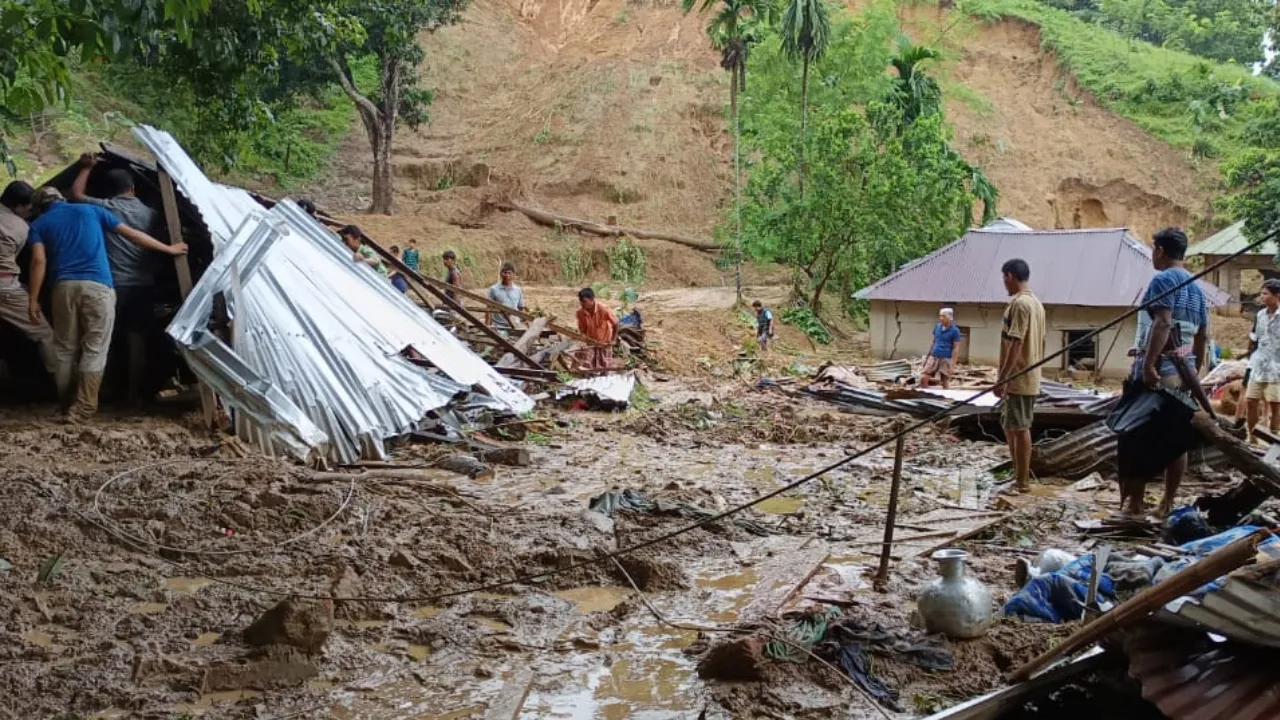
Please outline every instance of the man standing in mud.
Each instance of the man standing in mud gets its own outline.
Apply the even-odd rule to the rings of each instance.
[[[446,272],[444,280],[446,284],[452,288],[463,288],[463,284],[461,271],[457,268],[457,254],[452,250],[445,250],[442,255],[442,261],[446,269]],[[446,290],[446,295],[451,299],[456,299],[456,293],[452,290]]]
[[[939,321],[933,331],[934,342],[921,370],[920,387],[927,388],[935,375],[939,376],[941,388],[948,389],[953,366],[952,358],[956,344],[962,340],[962,335],[959,329],[954,326],[954,311],[950,308],[942,308],[939,314]]]
[[[1015,492],[1026,492],[1030,490],[1031,431],[1035,402],[1040,390],[1041,372],[1037,364],[1043,359],[1045,316],[1044,307],[1029,288],[1030,268],[1023,259],[1011,259],[1002,266],[1003,283],[1011,298],[1003,315],[999,375],[994,394],[1002,400],[1001,420],[1015,471]]]
[[[489,300],[522,312],[526,309],[522,289],[515,284],[515,265],[510,262],[503,262],[500,273],[500,282],[490,287],[488,293]],[[486,321],[501,332],[507,332],[511,330],[512,326],[506,313],[490,311],[486,313]]]
[[[585,348],[587,364],[592,369],[608,369],[612,364],[612,347],[617,340],[619,325],[616,315],[602,303],[596,299],[594,291],[590,287],[581,289],[578,294],[580,305],[577,315],[577,320],[579,332],[603,345]]]
[[[160,255],[141,247],[111,231],[106,237],[106,250],[115,292],[115,326],[113,333],[114,345],[124,344],[128,359],[124,374],[127,379],[127,399],[132,404],[139,403],[146,361],[146,339],[154,323],[155,282],[159,267]],[[110,170],[105,177],[111,197],[104,199],[89,196],[86,190],[91,171],[97,163],[96,155],[86,153],[80,157],[78,174],[69,190],[69,199],[74,202],[95,205],[107,210],[133,229],[149,234],[155,232],[159,215],[136,196],[134,179],[130,170],[119,168]],[[116,378],[122,374],[109,367],[109,377]]]
[[[53,330],[42,316],[32,320],[28,311],[32,299],[19,281],[20,269],[16,259],[28,240],[28,219],[31,215],[35,191],[27,182],[13,180],[0,195],[0,319],[12,324],[37,345],[41,360],[51,378],[54,372]]]
[[[41,215],[30,225],[29,238],[31,245],[29,320],[36,322],[43,316],[37,301],[47,274],[52,277],[52,292],[55,362],[55,382],[69,423],[86,420],[97,412],[99,393],[115,316],[115,295],[106,246],[106,233],[115,233],[144,249],[175,256],[186,254],[187,246],[183,243],[165,245],[147,234],[129,226],[109,211],[96,205],[66,203],[59,191],[51,187],[42,187],[35,193],[34,205]],[[73,397],[72,380],[77,380]]]
[[[1190,418],[1195,408],[1196,375],[1205,360],[1208,326],[1207,302],[1203,293],[1183,265],[1188,241],[1182,229],[1166,228],[1153,235],[1152,263],[1157,272],[1151,281],[1142,300],[1143,312],[1148,313],[1152,322],[1146,344],[1136,356],[1129,380],[1164,394],[1169,402],[1186,404],[1187,408],[1166,404],[1147,422],[1162,424],[1160,448],[1137,441],[1138,433],[1120,434],[1117,451],[1124,514],[1139,516],[1144,512],[1144,487],[1150,476],[1147,460],[1154,454],[1170,458],[1163,468],[1164,492],[1157,511],[1161,519],[1169,514],[1187,465],[1185,450],[1191,441]]]

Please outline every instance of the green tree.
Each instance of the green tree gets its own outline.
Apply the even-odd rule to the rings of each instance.
[[[772,9],[771,0],[702,0],[700,12],[716,8],[706,27],[706,32],[715,48],[721,51],[721,67],[730,73],[730,102],[734,141],[734,188],[736,293],[738,303],[742,302],[742,273],[743,249],[741,215],[741,158],[740,154],[739,91],[746,91],[746,73],[748,56],[752,45],[760,40],[762,24],[769,19]],[[683,10],[686,15],[698,4],[698,0],[682,0]]]
[[[221,0],[214,11],[202,19],[190,47],[166,43],[152,49],[160,64],[172,77],[183,78],[202,99],[205,110],[234,126],[236,116],[250,123],[267,113],[270,102],[289,102],[329,84],[338,84],[357,109],[374,160],[370,212],[390,214],[394,205],[391,153],[398,120],[414,127],[428,120],[426,108],[432,98],[430,92],[419,88],[417,70],[424,56],[417,37],[458,21],[466,0],[331,0],[323,5],[303,0]],[[350,65],[355,58],[374,58],[378,70],[376,88],[360,88]]]
[[[809,95],[809,131],[804,137],[808,176],[803,193],[794,180],[797,165],[794,67],[780,40],[761,42],[753,60],[753,87],[744,114],[744,153],[752,159],[743,216],[747,248],[755,257],[786,263],[796,270],[797,292],[814,308],[821,305],[824,292],[835,288],[847,304],[852,291],[957,237],[972,225],[974,201],[984,201],[984,214],[994,215],[997,194],[982,172],[966,163],[952,148],[941,104],[941,91],[919,66],[929,52],[890,53],[891,41],[900,34],[892,4],[876,2],[854,17],[840,10],[833,15],[828,52],[811,66],[814,82]],[[899,75],[894,77],[884,69],[899,60]]]
[[[1049,5],[1070,11],[1079,18],[1108,27],[1130,37],[1156,45],[1182,50],[1224,62],[1233,61],[1246,66],[1263,60],[1262,43],[1268,17],[1274,6],[1271,0],[1046,0]]]
[[[807,118],[810,63],[822,57],[828,47],[830,36],[830,22],[829,13],[822,0],[791,0],[784,14],[781,28],[783,49],[788,57],[802,62],[800,149],[799,189],[802,196],[804,191],[805,165],[804,149],[807,132]]]
[[[119,57],[133,51],[141,37],[155,33],[170,35],[180,42],[190,42],[195,21],[210,8],[211,0],[105,0],[95,3],[70,0],[0,0],[0,104],[6,112],[17,114],[39,113],[49,106],[65,101],[71,84],[70,63],[76,57]],[[0,156],[11,173],[15,172],[7,147],[0,137]]]
[[[894,85],[893,99],[901,111],[904,124],[909,125],[920,117],[941,112],[942,92],[937,80],[928,75],[921,66],[925,61],[938,59],[940,55],[935,49],[914,45],[905,37],[900,39],[897,52],[888,62],[895,68],[897,75]]]

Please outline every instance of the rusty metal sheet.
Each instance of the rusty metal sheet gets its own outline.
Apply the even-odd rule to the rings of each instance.
[[[1229,575],[1223,583],[1200,596],[1186,596],[1170,603],[1154,616],[1159,619],[1202,629],[1245,643],[1280,648],[1280,568],[1276,568],[1276,560],[1280,558],[1280,543],[1271,543],[1259,547],[1259,560],[1266,564],[1243,569]]]
[[[1123,228],[1107,229],[1012,231],[995,228],[973,229],[962,238],[910,264],[882,280],[855,293],[858,299],[892,301],[1005,304],[1009,296],[1003,285],[1000,268],[1006,260],[1021,258],[1030,265],[1033,289],[1043,304],[1097,307],[1132,307],[1154,275],[1149,249]],[[1228,299],[1227,293],[1201,280],[1199,285],[1211,306],[1225,305]]]
[[[1156,624],[1148,624],[1125,633],[1123,643],[1129,662],[1129,673],[1141,685],[1143,698],[1156,705],[1170,720],[1280,720],[1280,667],[1275,663],[1275,651],[1231,641],[1216,641],[1204,632],[1183,631]]]
[[[1118,437],[1106,426],[1105,420],[1100,420],[1050,441],[1038,443],[1032,449],[1032,472],[1039,477],[1060,477],[1073,480],[1082,478],[1093,472],[1115,472]],[[1221,472],[1228,470],[1233,466],[1217,447],[1200,447],[1188,451],[1189,469],[1196,470],[1206,468]]]

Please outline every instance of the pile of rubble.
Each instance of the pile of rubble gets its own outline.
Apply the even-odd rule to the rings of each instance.
[[[369,237],[365,242],[410,283],[419,303],[356,263],[326,225],[338,227],[337,220],[307,213],[290,201],[278,202],[210,181],[169,134],[143,125],[133,131],[137,139],[158,158],[161,182],[171,180],[189,206],[184,231],[209,237],[214,253],[167,330],[201,384],[206,424],[232,431],[243,442],[271,456],[289,456],[316,467],[387,459],[386,440],[403,436],[469,446],[471,432],[511,423],[532,411],[543,390],[555,390],[558,397],[577,394],[606,407],[626,406],[636,379],[632,373],[619,369],[587,370],[577,354],[600,344],[548,318],[505,307],[487,298],[418,274]],[[632,314],[622,335],[624,351],[643,353],[644,331],[638,314]],[[510,336],[486,323],[476,314],[504,313],[513,329]]]

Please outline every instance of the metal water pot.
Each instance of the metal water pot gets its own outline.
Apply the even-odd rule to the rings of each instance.
[[[989,589],[978,580],[966,575],[965,564],[970,554],[960,549],[943,549],[932,554],[932,559],[938,562],[940,578],[928,585],[920,594],[917,600],[918,611],[929,633],[942,633],[952,638],[965,639],[980,637],[986,633],[992,616],[992,597]]]

